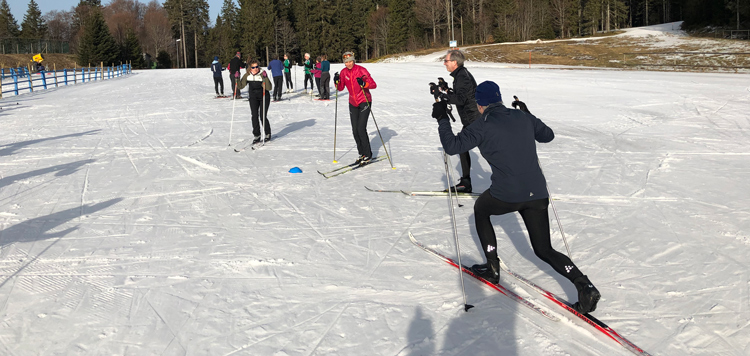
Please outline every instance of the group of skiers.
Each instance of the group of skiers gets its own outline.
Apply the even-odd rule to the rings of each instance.
[[[497,241],[490,217],[515,212],[520,214],[527,229],[532,247],[536,255],[551,266],[554,270],[572,282],[578,291],[578,301],[573,307],[582,314],[595,311],[600,294],[590,281],[567,256],[555,250],[551,245],[548,210],[549,194],[536,152],[536,142],[545,143],[554,140],[554,131],[529,112],[526,104],[516,99],[512,104],[514,110],[504,106],[500,89],[496,83],[487,81],[477,84],[473,76],[464,66],[465,56],[460,50],[449,50],[443,62],[453,81],[453,86],[432,84],[429,91],[436,97],[431,116],[438,121],[440,141],[446,154],[460,156],[462,172],[460,180],[448,189],[454,192],[470,193],[472,189],[470,171],[471,165],[469,151],[477,147],[492,169],[491,186],[479,196],[474,206],[475,225],[487,262],[471,266],[472,272],[493,283],[499,282],[500,261],[497,254]],[[372,107],[372,96],[370,91],[378,86],[365,68],[355,63],[354,52],[345,52],[341,57],[346,67],[332,77],[338,91],[349,90],[349,111],[352,129],[358,152],[356,164],[368,164],[373,158],[367,127]],[[261,141],[260,123],[258,113],[261,102],[265,100],[263,112],[265,140],[271,139],[271,130],[266,117],[270,100],[267,89],[275,86],[274,101],[281,98],[281,76],[286,74],[291,66],[286,55],[282,64],[279,58],[268,64],[274,78],[274,86],[256,61],[248,61],[248,71],[239,79],[238,73],[241,67],[239,51],[230,63],[229,67],[235,98],[239,98],[239,90],[249,85],[248,99],[251,105],[254,142]],[[307,94],[307,81],[317,84],[321,99],[327,99],[330,65],[324,56],[318,57],[313,65],[309,54],[305,53],[303,65],[305,70],[305,90]],[[463,127],[458,134],[454,135],[449,118],[449,104],[455,105]],[[287,76],[287,89],[292,84]]]

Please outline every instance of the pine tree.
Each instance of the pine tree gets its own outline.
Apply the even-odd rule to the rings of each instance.
[[[95,7],[86,22],[84,33],[79,45],[78,54],[78,58],[82,65],[89,65],[87,64],[98,65],[101,61],[106,65],[110,65],[117,61],[119,51],[118,50],[116,43],[109,30],[100,9]]]
[[[156,59],[157,61],[157,68],[162,69],[167,69],[172,67],[172,64],[170,56],[165,50],[160,50],[158,54]]]
[[[126,36],[122,49],[122,58],[124,62],[132,61],[133,68],[140,69],[144,67],[144,63],[142,49],[139,41],[135,33],[132,29],[129,29]]]
[[[266,46],[272,47],[274,43],[274,26],[276,15],[275,6],[273,0],[241,0],[240,3],[239,17],[241,33],[240,43],[243,50],[244,59],[250,57],[260,59],[265,65],[266,53]]]
[[[412,19],[414,19],[413,7],[414,1],[412,0],[389,0],[388,4],[389,14],[388,42],[387,47],[388,53],[395,53],[403,51],[406,47],[407,41],[411,33],[412,28]]]
[[[13,37],[18,37],[20,33],[18,25],[14,17],[6,0],[2,0],[0,3],[0,38]]]
[[[21,30],[20,37],[27,39],[40,39],[45,37],[47,31],[47,27],[45,23],[38,5],[34,0],[30,0],[27,11],[24,17],[24,19],[21,25]]]

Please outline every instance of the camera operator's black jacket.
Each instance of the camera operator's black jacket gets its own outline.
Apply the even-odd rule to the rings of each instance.
[[[453,134],[450,122],[447,118],[439,120],[439,136],[445,152],[450,155],[466,152],[476,147],[491,166],[492,171],[490,193],[494,198],[511,203],[525,202],[549,197],[546,187],[546,181],[539,166],[535,141],[545,143],[554,140],[554,132],[539,119],[534,116],[515,109],[509,109],[500,103],[493,103],[485,109],[484,115],[482,115],[470,125],[462,129],[457,136]]]
[[[475,98],[475,93],[477,84],[474,78],[464,66],[461,66],[449,74],[454,78],[453,93],[449,94],[449,103],[455,105],[462,122],[463,126],[467,126],[480,116]]]

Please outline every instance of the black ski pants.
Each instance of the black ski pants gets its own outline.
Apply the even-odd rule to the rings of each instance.
[[[322,78],[318,77],[314,79],[317,86],[318,95],[322,98],[321,89],[321,79]]]
[[[284,75],[286,87],[288,89],[293,89],[293,86],[290,72],[284,72]]]
[[[310,82],[310,86],[311,90],[315,88],[313,86],[314,81],[311,73],[306,73],[305,76],[304,83],[304,87],[306,91],[307,89],[307,85],[309,79]]]
[[[461,164],[462,174],[461,178],[466,179],[470,179],[471,157],[468,151],[459,154],[460,162]],[[464,128],[468,127],[474,120],[464,120],[464,118],[461,118],[461,121]]]
[[[371,107],[366,103],[362,103],[358,106],[355,106],[350,103],[349,108],[351,122],[353,134],[357,147],[359,156],[364,156],[370,158],[372,157],[372,153],[370,145],[369,136],[367,130],[367,123],[369,118]]]
[[[222,77],[220,76],[218,77],[214,77],[215,91],[217,95],[223,95],[224,93],[224,82]],[[220,92],[219,89],[219,85],[220,87]]]
[[[282,94],[282,83],[283,77],[281,76],[275,76],[273,77],[274,85],[274,92],[273,96],[274,100],[281,100]]]
[[[478,198],[474,206],[475,224],[480,241],[487,260],[497,259],[497,244],[495,232],[490,219],[491,215],[501,215],[517,211],[521,216],[528,232],[531,245],[537,257],[548,264],[557,272],[572,282],[576,278],[583,275],[569,257],[553,249],[551,245],[548,211],[549,200],[547,198],[518,203],[510,203],[502,201],[493,197],[488,189]]]
[[[320,85],[322,90],[321,95],[321,99],[330,99],[330,90],[329,86],[330,80],[330,72],[323,72],[321,75],[320,81]]]
[[[251,119],[253,130],[253,135],[256,137],[261,135],[261,129],[260,124],[259,113],[261,106],[261,101],[265,98],[265,106],[263,114],[264,118],[264,132],[267,136],[271,134],[271,129],[267,117],[268,110],[270,103],[271,98],[268,91],[265,91],[265,95],[254,94],[249,94],[248,99],[250,106],[252,115]]]

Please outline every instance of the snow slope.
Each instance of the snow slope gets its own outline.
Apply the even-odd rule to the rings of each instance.
[[[570,318],[552,322],[467,278],[466,292],[475,309],[464,313],[457,271],[411,245],[406,232],[454,257],[448,198],[367,192],[363,186],[390,189],[444,189],[446,182],[427,83],[447,74],[442,64],[366,64],[376,81],[373,112],[396,169],[384,162],[327,180],[314,171],[333,168],[333,133],[338,132],[335,159],[346,164],[357,156],[347,119],[347,92],[340,93],[337,121],[335,101],[319,102],[298,94],[271,106],[268,116],[277,139],[261,150],[236,153],[227,145],[232,124],[232,145],[251,136],[248,102],[214,98],[209,69],[139,71],[126,78],[57,89],[0,100],[0,248],[0,354],[5,355],[536,355],[627,355],[627,351]],[[556,132],[556,140],[537,147],[575,261],[604,295],[594,315],[654,355],[750,355],[750,214],[749,209],[750,89],[746,75],[680,73],[506,69],[468,66],[478,81],[497,80],[506,98],[517,95]],[[516,271],[573,302],[575,288],[534,256],[517,215],[495,217],[500,256]],[[456,213],[464,264],[482,262],[474,230],[471,199]],[[478,191],[489,187],[490,168],[474,149],[473,183]],[[373,149],[385,153],[373,123],[369,124]],[[529,289],[516,284],[515,291],[548,305]],[[553,246],[565,250],[553,220]],[[297,165],[303,174],[287,173]]]

